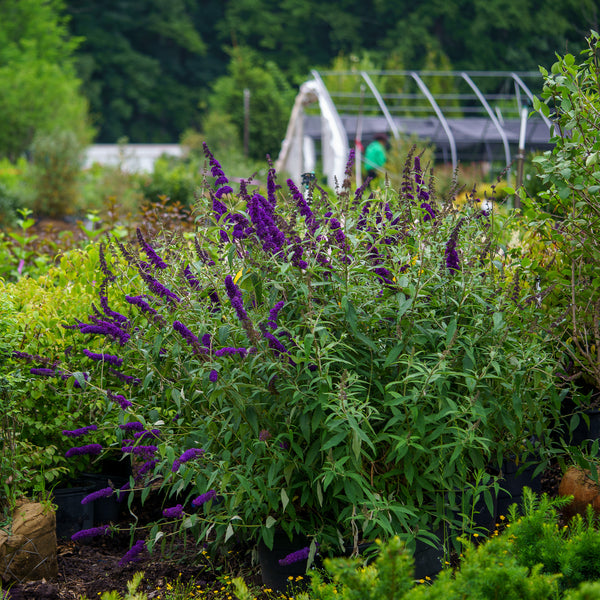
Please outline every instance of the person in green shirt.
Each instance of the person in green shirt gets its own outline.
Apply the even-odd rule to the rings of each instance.
[[[386,133],[378,133],[373,141],[367,146],[364,157],[364,161],[367,177],[375,178],[380,175],[387,160],[387,151],[386,147],[388,138]]]

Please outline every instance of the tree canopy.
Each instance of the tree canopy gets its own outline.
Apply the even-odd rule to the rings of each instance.
[[[266,69],[276,88],[271,90],[278,115],[281,92],[291,85],[293,90],[309,76],[310,68],[327,68],[340,56],[368,59],[375,68],[490,70],[534,70],[554,63],[555,53],[579,52],[590,29],[598,29],[598,0],[391,0],[171,0],[0,0],[0,70],[11,91],[0,102],[0,108],[20,105],[18,94],[29,97],[31,103],[39,102],[39,95],[32,92],[32,80],[56,81],[56,87],[73,82],[72,56],[98,130],[98,141],[113,142],[125,135],[135,142],[173,142],[187,129],[202,130],[212,110],[222,110],[231,100],[232,121],[240,128],[241,92],[230,87],[231,78],[241,87],[252,87],[252,80],[243,81],[244,73],[258,81],[256,69]],[[239,59],[248,53],[257,68],[240,71]],[[18,114],[10,126],[25,131]],[[46,70],[54,66],[60,69],[61,77]],[[230,94],[219,102],[214,95]],[[282,137],[277,125],[272,135]],[[31,110],[44,111],[44,107],[31,106]],[[28,61],[27,70],[18,67]]]
[[[87,102],[80,92],[80,83],[73,65],[73,56],[79,42],[77,38],[70,36],[66,20],[62,12],[63,6],[62,0],[0,0],[0,83],[2,90],[0,97],[0,156],[17,157],[29,147],[35,135],[58,129],[69,129],[84,138],[87,131]]]

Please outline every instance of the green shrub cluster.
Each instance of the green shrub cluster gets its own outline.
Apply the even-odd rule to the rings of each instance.
[[[302,194],[290,179],[285,194],[271,168],[265,194],[249,191],[244,182],[235,194],[217,160],[205,149],[215,183],[203,192],[195,209],[197,230],[193,236],[138,231],[136,245],[115,239],[92,250],[99,257],[72,270],[95,284],[95,297],[81,318],[64,310],[71,349],[67,357],[58,356],[56,345],[30,353],[50,359],[45,365],[29,356],[33,387],[51,388],[81,410],[77,430],[88,442],[71,453],[101,452],[116,457],[132,454],[146,461],[141,474],[128,485],[148,496],[147,482],[159,478],[177,516],[158,521],[146,537],[148,547],[165,538],[163,527],[174,523],[182,535],[194,528],[196,540],[224,542],[236,535],[271,546],[275,530],[305,534],[326,553],[363,538],[388,537],[400,531],[405,538],[428,537],[448,523],[455,532],[472,526],[453,510],[452,501],[460,490],[467,506],[484,497],[491,506],[495,480],[482,472],[516,454],[543,461],[561,408],[553,382],[554,356],[535,325],[538,311],[532,287],[510,283],[518,263],[499,249],[512,221],[486,211],[474,200],[459,211],[450,203],[439,202],[430,183],[424,181],[418,157],[410,157],[401,191],[385,190],[365,199],[361,188],[351,195],[349,176],[333,199],[315,187]]]
[[[394,537],[383,543],[379,542],[379,551],[375,560],[369,564],[363,559],[324,559],[324,572],[310,571],[310,589],[295,595],[301,600],[420,600],[443,598],[449,600],[472,598],[487,600],[502,598],[509,600],[535,600],[564,598],[569,600],[600,599],[600,533],[597,520],[591,511],[586,520],[579,516],[569,526],[559,527],[559,508],[566,500],[551,501],[547,496],[538,498],[527,488],[521,516],[516,505],[512,506],[510,519],[503,532],[478,545],[464,539],[460,563],[456,569],[447,568],[434,580],[414,580],[412,556],[400,538]],[[235,583],[243,599],[248,588],[239,578]]]

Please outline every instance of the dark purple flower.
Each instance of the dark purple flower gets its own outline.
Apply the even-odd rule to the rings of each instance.
[[[116,277],[109,269],[107,265],[104,250],[105,245],[102,243],[99,248],[99,256],[100,268],[103,273],[108,281],[115,281]]]
[[[138,561],[142,557],[138,556],[146,549],[146,542],[142,540],[138,540],[127,553],[123,556],[119,562],[119,566],[123,566],[130,562],[134,562]]]
[[[189,284],[192,289],[196,290],[200,290],[201,286],[200,282],[192,273],[188,264],[184,269],[184,275]]]
[[[132,402],[126,399],[123,395],[115,394],[109,390],[107,390],[107,397],[111,400],[117,402],[123,410],[132,406]]]
[[[25,352],[17,351],[13,351],[11,355],[15,358],[25,359],[28,362],[36,362],[44,364],[49,364],[52,362],[50,359],[37,355],[33,355]]]
[[[83,354],[94,361],[105,362],[112,365],[116,367],[120,367],[123,363],[123,359],[115,355],[108,354],[104,353],[95,353],[87,349],[82,349]]]
[[[110,525],[105,525],[96,527],[79,531],[70,536],[73,541],[85,540],[104,535],[108,534],[110,530]]]
[[[85,435],[91,431],[96,431],[98,427],[94,424],[87,426],[73,430],[63,430],[62,435],[72,438],[76,438]]]
[[[133,422],[124,423],[119,425],[119,428],[125,431],[137,431],[139,432],[144,430],[144,426],[141,422],[137,421],[133,421]]]
[[[242,298],[241,292],[231,276],[227,275],[225,279],[225,287],[232,306],[236,311],[239,320],[244,321],[248,320],[248,316],[244,308]]]
[[[422,172],[420,161],[420,157],[417,155],[414,159],[414,169],[415,173],[414,178],[416,183],[419,185],[423,183]]]
[[[99,320],[94,324],[79,323],[78,326],[81,333],[96,334],[107,336],[123,345],[130,339],[130,335],[115,324],[107,321]]]
[[[259,441],[265,441],[272,437],[271,433],[266,429],[264,429],[259,432]]]
[[[117,491],[116,489],[116,499],[119,503],[123,501],[125,497],[125,493],[131,491],[130,483],[126,482],[125,484],[121,486]]]
[[[284,305],[284,301],[280,301],[269,311],[269,321],[266,323],[273,329],[277,329],[277,322],[278,314],[281,309]]]
[[[154,278],[146,274],[142,274],[142,276],[146,282],[150,291],[151,291],[158,296],[171,302],[176,303],[180,302],[180,298],[166,287]]]
[[[219,357],[227,355],[233,355],[238,354],[242,357],[246,356],[249,351],[245,348],[241,347],[237,348],[233,347],[225,347],[220,349],[215,352],[215,357]]]
[[[445,246],[445,260],[446,266],[451,273],[454,273],[460,270],[460,261],[457,249],[458,234],[465,218],[461,218],[453,230]]]
[[[31,368],[30,371],[31,374],[49,377],[52,377],[57,375],[56,369],[44,368]]]
[[[425,211],[425,213],[423,216],[423,221],[426,222],[431,220],[435,220],[436,214],[434,210],[431,205],[427,202],[423,202],[419,207]]]
[[[124,446],[120,449],[124,453],[130,453],[150,458],[158,451],[158,447],[154,445],[141,445],[139,446]]]
[[[157,463],[157,461],[153,459],[146,462],[142,465],[138,471],[137,475],[138,479],[150,471],[154,469],[154,468]]]
[[[213,369],[212,369],[209,374],[209,381],[213,383],[216,383],[218,379],[218,374],[217,370]]]
[[[93,492],[84,497],[81,501],[81,504],[87,504],[101,498],[106,498],[111,497],[114,491],[112,487],[107,487]]]
[[[172,468],[172,472],[177,472],[181,464],[187,462],[203,455],[205,450],[197,448],[190,448],[182,453],[180,457],[173,462]]]
[[[101,305],[105,315],[122,325],[128,325],[129,323],[128,319],[123,315],[117,312],[112,310],[108,305],[108,300],[105,295],[101,295],[100,298]]]
[[[123,382],[128,383],[132,385],[137,385],[141,384],[141,379],[137,378],[133,376],[127,375],[109,366],[109,373],[110,373]]]
[[[278,561],[280,566],[287,566],[295,563],[301,561],[308,559],[310,552],[310,547],[306,547],[291,553],[286,556]]]
[[[149,431],[139,431],[134,433],[134,439],[148,439],[150,438],[155,439],[159,439],[161,431],[157,429],[153,429]]]
[[[216,496],[216,490],[209,490],[209,491],[199,496],[192,500],[192,504],[194,507],[198,507],[215,498]]]
[[[102,451],[102,445],[95,443],[93,444],[86,445],[79,447],[75,447],[70,449],[65,452],[65,457],[69,458],[74,456],[89,455],[99,455]]]
[[[142,296],[132,296],[126,295],[125,300],[129,303],[137,306],[144,312],[148,313],[153,316],[158,315],[157,311],[153,308],[146,302]],[[160,316],[159,319],[163,319]]]
[[[233,193],[234,189],[229,185],[225,185],[221,187],[214,193],[215,199],[220,199],[224,196],[222,195]]]
[[[211,335],[207,333],[203,335],[201,339],[203,346],[210,350],[211,346]]]
[[[179,504],[173,507],[165,508],[162,513],[165,518],[169,518],[178,519],[183,516],[183,505]]]
[[[166,263],[161,259],[155,251],[150,245],[144,238],[140,229],[137,227],[136,234],[140,245],[148,257],[151,263],[157,268],[162,269],[166,269],[167,267]]]
[[[387,286],[394,286],[393,275],[389,270],[384,267],[376,267],[373,271],[377,274],[381,281]]]
[[[269,332],[265,330],[262,335],[268,340],[268,344],[270,348],[274,350],[276,354],[287,353],[287,350],[280,340],[276,336]]]
[[[197,336],[194,335],[184,324],[179,321],[175,321],[173,324],[173,329],[180,333],[180,334],[193,349],[195,353],[197,352],[204,351]]]

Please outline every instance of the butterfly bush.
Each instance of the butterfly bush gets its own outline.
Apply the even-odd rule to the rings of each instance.
[[[322,553],[339,551],[340,541],[400,534],[409,540],[436,531],[442,521],[455,526],[459,519],[448,507],[447,494],[469,489],[474,500],[493,489],[492,467],[500,467],[505,457],[545,451],[560,407],[552,387],[553,358],[536,323],[535,288],[526,284],[528,272],[515,256],[501,250],[502,237],[511,228],[511,219],[494,211],[486,213],[474,198],[458,211],[450,199],[439,199],[418,158],[409,154],[401,189],[351,190],[352,156],[337,196],[314,185],[303,193],[291,179],[280,186],[274,168],[269,168],[266,191],[250,191],[252,180],[242,181],[236,193],[215,157],[205,145],[210,171],[195,208],[196,235],[181,238],[167,232],[151,235],[141,228],[129,243],[111,237],[102,241],[99,307],[91,307],[88,321],[64,322],[73,345],[67,364],[51,365],[68,374],[86,372],[88,376],[80,390],[81,403],[104,407],[91,413],[93,422],[79,424],[87,437],[112,431],[112,444],[73,447],[68,453],[132,457],[134,468],[130,482],[114,493],[131,505],[134,493],[160,484],[170,506],[124,559],[124,563],[153,548],[167,522],[183,533],[193,529],[198,543],[221,543],[240,538],[272,544],[275,530],[307,535]],[[520,266],[520,289],[505,283]],[[43,377],[49,363],[33,360]]]

